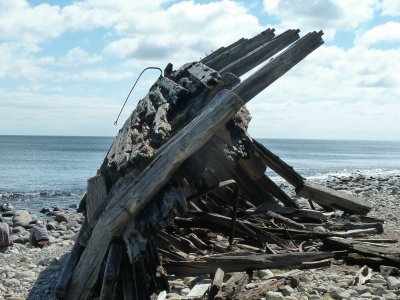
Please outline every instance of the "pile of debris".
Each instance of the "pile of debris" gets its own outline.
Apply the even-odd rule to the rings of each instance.
[[[371,205],[362,199],[308,181],[247,133],[250,116],[244,105],[323,43],[322,32],[309,33],[300,39],[298,30],[289,30],[275,37],[273,29],[269,29],[250,39],[241,39],[229,46],[220,48],[199,62],[189,63],[174,71],[170,63],[121,128],[96,176],[89,179],[87,192],[80,205],[87,217],[56,288],[58,299],[87,299],[100,296],[101,299],[147,299],[169,288],[167,274],[186,275],[212,274],[214,281],[212,288],[196,286],[189,299],[201,299],[207,292],[209,299],[240,299],[237,280],[229,281],[221,291],[223,272],[247,272],[242,282],[246,281],[253,270],[272,268],[311,268],[329,265],[332,258],[346,256],[344,249],[364,255],[377,257],[392,265],[399,265],[399,257],[374,244],[382,240],[354,239],[362,235],[383,232],[382,222],[364,216],[371,210]],[[267,166],[295,187],[298,196],[309,199],[310,209],[302,207],[265,174]],[[238,78],[264,62],[262,66],[242,82]],[[235,289],[229,288],[234,281]]]

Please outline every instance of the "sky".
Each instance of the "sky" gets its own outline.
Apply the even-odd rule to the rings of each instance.
[[[144,67],[153,66],[163,69],[170,61],[176,69],[186,62],[196,61],[222,46],[226,46],[243,37],[249,38],[268,28],[275,28],[276,35],[288,29],[300,29],[301,36],[311,31],[324,30],[324,44],[246,105],[252,114],[249,132],[255,138],[353,139],[360,140],[400,140],[400,0],[301,0],[218,1],[126,0],[82,0],[78,1],[0,0],[0,135],[74,135],[115,136],[120,127],[160,74],[156,71],[149,71],[141,78],[126,107],[117,126],[113,124],[132,85]]]

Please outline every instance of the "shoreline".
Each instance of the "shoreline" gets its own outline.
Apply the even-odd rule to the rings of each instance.
[[[82,213],[71,214],[66,212],[60,212],[55,215],[65,215],[70,220],[61,221],[57,227],[48,231],[53,236],[50,245],[42,249],[34,248],[28,243],[17,243],[0,253],[0,265],[5,266],[0,269],[0,299],[15,297],[14,299],[25,299],[29,294],[29,299],[54,299],[54,289],[73,244],[75,236],[83,219]],[[307,270],[300,277],[300,285],[283,299],[293,300],[318,299],[338,299],[339,295],[344,296],[348,294],[354,299],[381,299],[395,299],[400,296],[400,291],[388,288],[386,280],[379,272],[373,272],[371,281],[362,288],[357,288],[348,284],[354,276],[359,267],[343,265],[338,264],[326,269]],[[368,215],[386,220],[384,221],[384,233],[379,238],[390,238],[400,240],[399,218],[400,214],[400,174],[392,176],[373,176],[356,172],[347,176],[331,178],[324,183],[330,187],[362,196],[373,203],[373,209]],[[175,278],[170,282],[171,288],[171,293],[167,299],[179,299],[186,293],[188,288],[183,279]],[[258,270],[253,280],[249,285],[248,290],[266,280]],[[398,243],[391,246],[396,251],[400,251],[400,245]],[[368,292],[372,298],[361,297],[362,293],[368,296]],[[49,216],[51,220],[55,216]]]

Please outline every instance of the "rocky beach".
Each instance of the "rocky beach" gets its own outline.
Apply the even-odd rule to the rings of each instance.
[[[14,245],[0,252],[0,299],[54,299],[54,289],[73,244],[76,234],[79,230],[83,217],[80,213],[71,213],[71,208],[62,209],[58,208],[47,209],[37,216],[47,221],[47,227],[51,236],[50,244],[42,249],[32,247],[29,243],[29,231],[34,221],[31,215],[25,211],[19,211],[17,206],[15,214],[5,219],[12,226]],[[298,280],[294,287],[287,285],[275,292],[269,292],[259,296],[259,299],[325,299],[400,299],[400,274],[397,269],[388,269],[384,267],[371,271],[369,280],[362,284],[353,284],[357,272],[362,266],[354,266],[345,265],[343,261],[339,260],[333,262],[331,267],[297,272],[294,277]],[[368,215],[385,220],[384,227],[385,231],[379,238],[400,239],[400,233],[399,222],[400,208],[398,204],[400,199],[400,174],[378,174],[370,175],[360,171],[343,176],[330,176],[324,183],[332,188],[363,196],[373,204],[373,210]],[[200,280],[192,277],[180,278],[170,276],[171,293],[166,294],[166,299],[182,299],[189,291],[192,283]],[[250,292],[254,288],[272,280],[289,270],[262,270],[255,272],[251,282],[246,285],[246,290]],[[399,243],[387,245],[396,250],[400,249]],[[204,277],[203,282],[210,282],[210,278]],[[298,199],[301,204],[303,199]]]

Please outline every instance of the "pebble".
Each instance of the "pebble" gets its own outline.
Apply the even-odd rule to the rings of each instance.
[[[283,297],[282,293],[278,292],[268,291],[265,296],[266,300],[284,300],[284,295]]]

